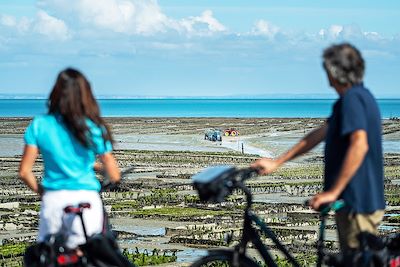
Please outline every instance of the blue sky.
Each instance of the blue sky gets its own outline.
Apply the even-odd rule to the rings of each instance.
[[[91,82],[97,95],[141,96],[262,96],[271,97],[284,94],[321,95],[335,96],[327,83],[321,64],[321,54],[323,49],[331,44],[346,41],[353,43],[362,51],[367,63],[365,83],[378,97],[400,97],[396,79],[400,65],[400,1],[393,0],[379,1],[312,1],[308,0],[278,1],[256,0],[250,1],[228,0],[73,0],[0,0],[0,94],[36,94],[47,95],[59,71],[68,66],[79,68]]]

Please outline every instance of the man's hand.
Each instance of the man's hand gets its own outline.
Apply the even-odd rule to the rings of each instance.
[[[318,210],[320,206],[324,204],[333,202],[337,200],[338,196],[336,193],[329,191],[321,193],[320,193],[316,195],[312,198],[310,202],[310,206],[315,210]]]
[[[326,122],[325,124],[318,128],[314,130],[307,135],[288,151],[275,159],[267,158],[262,158],[254,162],[250,167],[257,169],[260,175],[265,175],[269,174],[273,172],[280,166],[286,162],[291,160],[307,152],[313,148],[325,139],[326,134],[328,126]]]
[[[269,158],[262,158],[251,164],[251,167],[257,170],[260,175],[266,175],[271,173],[275,171],[280,165],[277,160]]]

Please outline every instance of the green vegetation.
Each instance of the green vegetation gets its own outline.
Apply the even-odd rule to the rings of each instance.
[[[174,251],[171,255],[167,255],[166,251],[165,253],[164,251],[160,256],[160,251],[156,249],[154,249],[151,254],[146,250],[145,249],[143,253],[140,253],[139,251],[137,247],[135,252],[130,252],[126,249],[123,250],[123,255],[126,257],[137,266],[141,266],[156,265],[167,263],[176,262],[177,257],[175,252]]]
[[[311,253],[309,254],[303,254],[295,255],[295,258],[298,263],[302,266],[306,267],[307,266],[314,266],[317,260],[317,256]],[[276,256],[275,260],[278,266],[281,267],[289,267],[294,266],[285,258],[281,258],[278,256]],[[263,265],[259,265],[265,267],[267,266],[264,263]]]
[[[297,178],[295,179],[304,178],[319,178],[323,179],[324,171],[324,166],[321,164],[307,164],[309,165],[304,165],[296,167],[289,167],[278,169],[273,175],[280,178],[290,179]],[[397,165],[390,166],[385,166],[384,173],[385,177],[392,179],[400,179],[400,167]]]
[[[274,176],[282,178],[290,179],[297,178],[295,179],[304,178],[323,178],[324,169],[323,165],[317,164],[319,165],[312,164],[308,164],[310,165],[305,165],[297,167],[288,167],[277,170],[274,174]]]
[[[180,151],[168,150],[156,151],[150,150],[152,151],[146,150],[116,150],[116,152],[121,153],[125,155],[134,154],[134,155],[141,154],[148,154],[153,156],[158,154],[159,155],[183,155],[194,156],[192,155],[199,156],[234,156],[249,157],[253,157],[252,155],[244,154],[241,153],[236,151],[223,152],[219,152],[195,151]]]
[[[386,198],[387,203],[391,206],[400,206],[400,196],[398,195],[387,195]]]
[[[21,256],[17,256],[19,257],[5,258],[0,259],[0,266],[9,267],[23,267],[23,257]]]
[[[231,214],[231,212],[227,210],[213,210],[201,209],[185,207],[165,207],[163,208],[156,208],[152,209],[140,210],[130,212],[130,215],[137,217],[153,217],[151,216],[160,217],[176,218],[187,217],[191,217],[214,216],[219,216]]]
[[[189,204],[193,204],[200,203],[200,200],[198,195],[184,195],[183,198],[184,202],[186,205]]]
[[[305,266],[303,267],[311,266],[315,265],[315,264],[317,260],[317,256],[313,255],[310,255],[303,254],[295,256],[296,260],[300,263],[300,266]],[[224,260],[215,260],[217,261],[210,262],[206,265],[203,266],[205,267],[228,267],[232,265],[228,262]],[[278,267],[289,267],[293,266],[286,258],[282,258],[278,256],[275,256],[275,263],[276,263]],[[253,258],[254,261],[261,267],[268,267],[265,263],[261,261],[257,261],[257,260]]]
[[[152,205],[156,205],[170,203],[175,203],[179,202],[179,200],[176,189],[168,188],[164,189],[156,189],[152,190],[150,195],[140,196],[137,199],[138,204],[141,206]]]
[[[288,186],[317,186],[322,185],[322,181],[304,181],[300,182],[279,182],[275,183],[267,182],[249,183],[246,185],[250,188],[266,188]]]
[[[37,212],[41,211],[40,210],[40,204],[38,203],[21,203],[20,205],[20,209],[23,210],[33,210]]]
[[[138,209],[145,206],[155,205],[176,204],[184,203],[185,204],[191,204],[200,203],[199,197],[196,195],[179,195],[176,189],[167,188],[165,189],[155,189],[151,190],[151,194],[149,195],[138,196],[136,200],[132,200],[122,201],[112,204],[112,210],[115,211],[125,210]]]
[[[116,203],[112,204],[111,206],[113,211],[117,211],[129,209],[134,209],[139,207],[139,205],[137,201],[135,200],[129,200],[127,201],[123,201]]]
[[[384,174],[385,178],[394,179],[400,179],[400,167],[398,166],[385,166],[384,170]]]
[[[126,249],[123,250],[123,255],[125,256],[132,262],[137,266],[159,265],[160,264],[175,262],[177,257],[175,252],[169,253],[164,252],[161,254],[159,250],[155,249],[150,254],[146,249],[143,253],[139,253],[137,247],[135,252],[130,252]],[[22,261],[16,260],[23,256],[27,247],[31,244],[23,242],[24,243],[7,244],[0,246],[0,262],[1,266],[22,266]]]
[[[400,214],[395,216],[389,217],[389,222],[392,223],[400,223]]]
[[[0,258],[13,258],[15,257],[24,255],[26,249],[30,244],[31,243],[27,243],[23,242],[24,243],[13,243],[7,244],[0,246]]]

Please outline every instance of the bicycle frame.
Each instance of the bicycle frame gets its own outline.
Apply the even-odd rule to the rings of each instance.
[[[239,243],[233,249],[219,250],[215,253],[211,253],[218,256],[225,255],[229,255],[231,266],[238,267],[242,259],[248,259],[246,252],[248,243],[253,244],[256,250],[260,253],[263,260],[267,266],[278,267],[267,246],[263,244],[260,236],[260,232],[271,240],[279,251],[283,253],[288,261],[295,267],[300,267],[299,263],[287,249],[278,239],[270,228],[257,216],[251,211],[252,201],[252,194],[250,190],[243,182],[249,179],[258,171],[252,168],[238,169],[227,166],[218,166],[209,168],[202,172],[193,176],[193,183],[199,194],[200,200],[208,202],[220,203],[236,189],[242,190],[246,198],[246,206],[244,212],[243,231]],[[317,267],[321,266],[324,259],[327,255],[324,250],[325,226],[325,221],[330,211],[336,211],[344,206],[344,202],[340,200],[320,207],[320,219],[319,238],[317,242],[318,256],[317,263]]]
[[[270,228],[257,216],[251,211],[252,199],[252,195],[249,189],[242,183],[238,183],[238,188],[242,190],[246,196],[247,204],[245,211],[244,218],[243,235],[240,243],[235,248],[236,254],[241,255],[245,255],[247,244],[249,243],[253,243],[255,247],[260,253],[267,266],[278,267],[267,248],[263,243],[257,230],[253,227],[252,223],[256,224],[264,235],[271,239],[276,246],[278,250],[282,252],[293,266],[300,267],[300,265],[292,255],[278,239]],[[326,218],[331,210],[335,211],[338,210],[344,206],[344,201],[336,201],[330,206],[321,207],[320,218],[319,237],[317,243],[317,267],[321,267],[324,256],[324,245]]]
[[[300,265],[294,258],[290,253],[284,246],[277,238],[273,232],[263,221],[250,210],[252,202],[252,196],[250,191],[244,184],[239,184],[239,188],[243,190],[246,196],[247,200],[247,206],[245,210],[243,232],[241,242],[234,248],[238,255],[244,255],[246,251],[247,246],[248,242],[254,244],[255,248],[259,251],[265,263],[269,266],[274,267],[278,267],[270,253],[267,247],[263,243],[257,231],[252,225],[253,221],[259,227],[263,234],[270,238],[277,247],[287,258],[295,267],[300,267]]]

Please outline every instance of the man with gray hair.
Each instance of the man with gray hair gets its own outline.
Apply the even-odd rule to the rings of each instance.
[[[275,159],[263,158],[254,162],[251,166],[259,169],[259,174],[270,174],[285,162],[309,151],[321,142],[325,140],[325,168],[324,191],[314,196],[311,201],[311,205],[314,209],[318,209],[320,205],[340,199],[345,200],[345,207],[336,213],[336,219],[341,250],[347,252],[360,247],[357,236],[361,232],[377,233],[377,228],[383,218],[385,207],[381,123],[381,119],[379,109],[375,99],[368,89],[363,86],[364,61],[359,51],[352,45],[345,43],[328,47],[323,54],[323,64],[331,87],[335,89],[339,96],[333,107],[332,113],[324,125],[310,133],[288,151]]]

